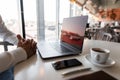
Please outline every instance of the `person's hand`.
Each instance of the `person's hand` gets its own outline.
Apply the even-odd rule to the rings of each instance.
[[[23,39],[20,35],[17,35],[18,41],[18,47],[22,47],[26,52],[27,54],[27,58],[31,57],[32,55],[36,54],[36,42],[32,39],[26,39],[28,40]]]

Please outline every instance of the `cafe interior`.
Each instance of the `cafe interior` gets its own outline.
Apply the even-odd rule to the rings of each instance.
[[[1,9],[0,11],[6,25],[10,30],[15,32],[16,34],[20,33],[19,34],[23,35],[24,38],[32,38],[36,41],[44,38],[47,39],[56,39],[60,38],[60,32],[64,18],[69,17],[79,16],[86,15],[88,16],[88,21],[86,27],[85,35],[85,39],[102,40],[103,40],[120,43],[120,0],[50,0],[52,1],[46,0],[38,0],[34,1],[34,0],[27,1],[21,0],[16,2],[16,0],[10,1],[11,4],[4,5],[2,5],[7,3],[5,2],[10,0],[5,0],[7,1],[1,1]],[[20,27],[16,29],[16,31],[13,30],[17,27],[16,26]],[[14,11],[10,11],[13,9],[14,9]],[[7,14],[8,12],[9,14],[9,15]],[[13,4],[12,6],[10,5]]]
[[[119,43],[120,41],[120,1],[118,0],[70,0],[71,3],[77,5],[78,9],[79,8],[81,9],[78,11],[76,11],[76,15],[85,15],[84,11],[86,11],[84,10],[88,11],[89,14],[86,14],[90,17],[89,18],[86,28],[85,35],[87,39],[102,40],[108,41],[115,42]]]
[[[83,51],[83,55],[89,53],[89,48],[94,46],[98,46],[102,48],[106,48],[106,47],[112,51],[110,52],[115,54],[116,55],[111,54],[113,59],[113,63],[108,64],[108,66],[114,65],[115,64],[114,60],[116,61],[117,65],[111,69],[112,68],[102,68],[105,70],[109,72],[114,74],[114,76],[119,77],[119,51],[119,47],[120,45],[116,43],[120,43],[120,0],[19,0],[24,2],[23,7],[24,7],[24,11],[19,11],[17,16],[19,16],[19,20],[20,19],[22,15],[21,25],[23,26],[17,29],[23,29],[21,30],[23,37],[29,38],[33,38],[36,41],[44,38],[48,40],[52,38],[52,39],[59,38],[61,26],[62,26],[62,21],[64,17],[82,16],[87,15],[88,17],[88,21],[86,25],[85,36],[85,43],[84,45],[85,47]],[[34,56],[28,60],[27,61],[17,65],[15,68],[15,80],[53,80],[58,79],[56,80],[61,80],[66,77],[61,77],[60,73],[62,73],[62,71],[58,72],[54,70],[51,64],[51,62],[62,59],[69,59],[75,57],[73,56],[69,57],[57,58],[51,60],[45,61],[38,57],[40,56]],[[21,32],[17,30],[16,26],[12,25],[16,23],[14,20],[16,19],[9,19],[11,20],[9,24],[7,25],[10,29],[14,28],[13,29],[14,32],[18,33]],[[2,14],[3,19],[9,16],[9,15],[5,15],[5,17],[4,16],[5,13],[9,14],[5,11],[7,11],[9,7],[5,8],[6,5],[3,7],[0,7],[2,13],[2,8],[4,13]],[[82,59],[82,56],[74,56],[86,65],[92,65],[87,62],[86,64],[86,60]],[[5,44],[4,49],[5,51],[9,50],[7,48],[8,45],[13,45],[9,43],[0,42],[0,46],[1,45]],[[47,21],[46,14],[48,18],[49,17],[52,17],[50,22],[47,22]],[[11,15],[12,17],[12,12],[15,13],[14,11],[10,11],[10,17]],[[30,18],[32,18],[32,21],[25,21],[29,19]],[[98,68],[92,66],[93,70]],[[104,41],[108,41],[112,44],[109,44]],[[35,14],[35,17],[32,17],[32,14]],[[106,67],[106,65],[102,65],[102,67]],[[37,5],[33,6],[33,4],[34,3]],[[52,3],[56,3],[54,5],[54,7]],[[55,11],[51,10],[54,8]],[[79,76],[77,75],[75,73],[75,76]],[[55,13],[55,15],[53,14],[51,13]],[[96,43],[100,43],[99,45]],[[113,46],[110,45],[113,44]],[[26,2],[29,1],[31,2]],[[32,5],[27,5],[30,4]],[[24,17],[25,19],[22,18]],[[25,18],[27,17],[28,19]],[[103,41],[98,41],[101,40]],[[69,68],[68,71],[70,70]],[[106,79],[109,80],[111,79]]]

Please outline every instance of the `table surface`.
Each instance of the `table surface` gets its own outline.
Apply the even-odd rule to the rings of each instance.
[[[64,80],[78,76],[87,74],[91,73],[95,71],[102,70],[117,78],[118,79],[120,79],[120,45],[119,43],[103,41],[95,40],[85,40],[84,43],[83,50],[82,54],[75,56],[64,57],[51,59],[47,60],[42,60],[39,55],[37,52],[37,54],[33,56],[29,59],[16,65],[15,68],[14,72],[15,76],[15,80]],[[110,67],[104,68],[96,66],[91,63],[87,60],[86,60],[85,56],[89,54],[90,52],[90,48],[93,48],[91,47],[96,47],[109,49],[110,51],[110,58],[114,60],[116,62],[115,65],[114,65]],[[52,67],[51,63],[55,62],[55,61],[67,59],[72,59],[70,58],[75,58],[82,62],[83,64],[83,66],[70,68],[69,69],[65,69],[57,71]],[[63,76],[62,73],[68,71],[82,68],[85,67],[91,67],[92,69],[92,70],[84,72],[75,73],[70,75]]]

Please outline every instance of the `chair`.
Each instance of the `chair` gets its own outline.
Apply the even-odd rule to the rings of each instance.
[[[120,38],[120,36],[115,34],[116,35],[112,35],[112,40],[111,41],[115,42],[120,42],[119,40]]]
[[[113,36],[109,33],[103,32],[102,40],[107,41],[111,41],[112,37]]]
[[[6,41],[0,41],[0,45],[3,45],[4,47],[4,51],[8,51],[8,46],[11,45],[13,46],[14,45]]]
[[[92,28],[86,28],[85,35],[88,39],[90,39],[94,37],[94,34],[97,32]]]
[[[120,38],[120,36],[114,32],[114,28],[113,27],[109,27],[109,29],[108,27],[106,32],[103,27],[102,31],[108,34],[105,34],[111,37],[112,36],[111,40],[109,41],[115,42],[120,42],[119,40]]]
[[[98,32],[97,31],[95,38],[93,39],[98,40],[111,41],[112,39],[112,35],[109,33],[105,32],[102,30]]]

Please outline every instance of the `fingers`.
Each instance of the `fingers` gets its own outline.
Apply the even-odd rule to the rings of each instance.
[[[21,35],[18,34],[17,36],[18,40],[22,40],[22,39]]]
[[[36,45],[37,43],[32,39],[28,39],[23,42],[21,43],[24,45],[31,47],[32,49],[36,49]]]
[[[25,41],[24,37],[23,39],[19,33],[17,36],[19,43],[20,41],[24,42]]]
[[[37,44],[33,39],[31,40],[32,48],[36,48],[36,44]]]
[[[31,40],[31,45],[32,53],[35,54],[36,52],[36,47],[37,49],[36,44],[37,44],[32,38]]]
[[[22,45],[21,41],[22,37],[18,34],[17,36],[18,40],[18,46],[17,44],[18,47]]]
[[[24,41],[23,44],[31,44],[30,39],[28,39]]]
[[[36,47],[37,49],[36,45],[37,43],[32,39],[25,39],[27,40],[23,39],[20,35],[17,35],[18,41],[19,39],[18,43],[18,47],[21,47],[26,51],[27,55],[28,58],[35,54],[36,54]]]
[[[27,51],[28,58],[35,54],[36,54],[36,42],[32,39],[29,39],[25,40],[23,44],[24,44],[24,46],[28,47],[26,48],[28,52]]]

